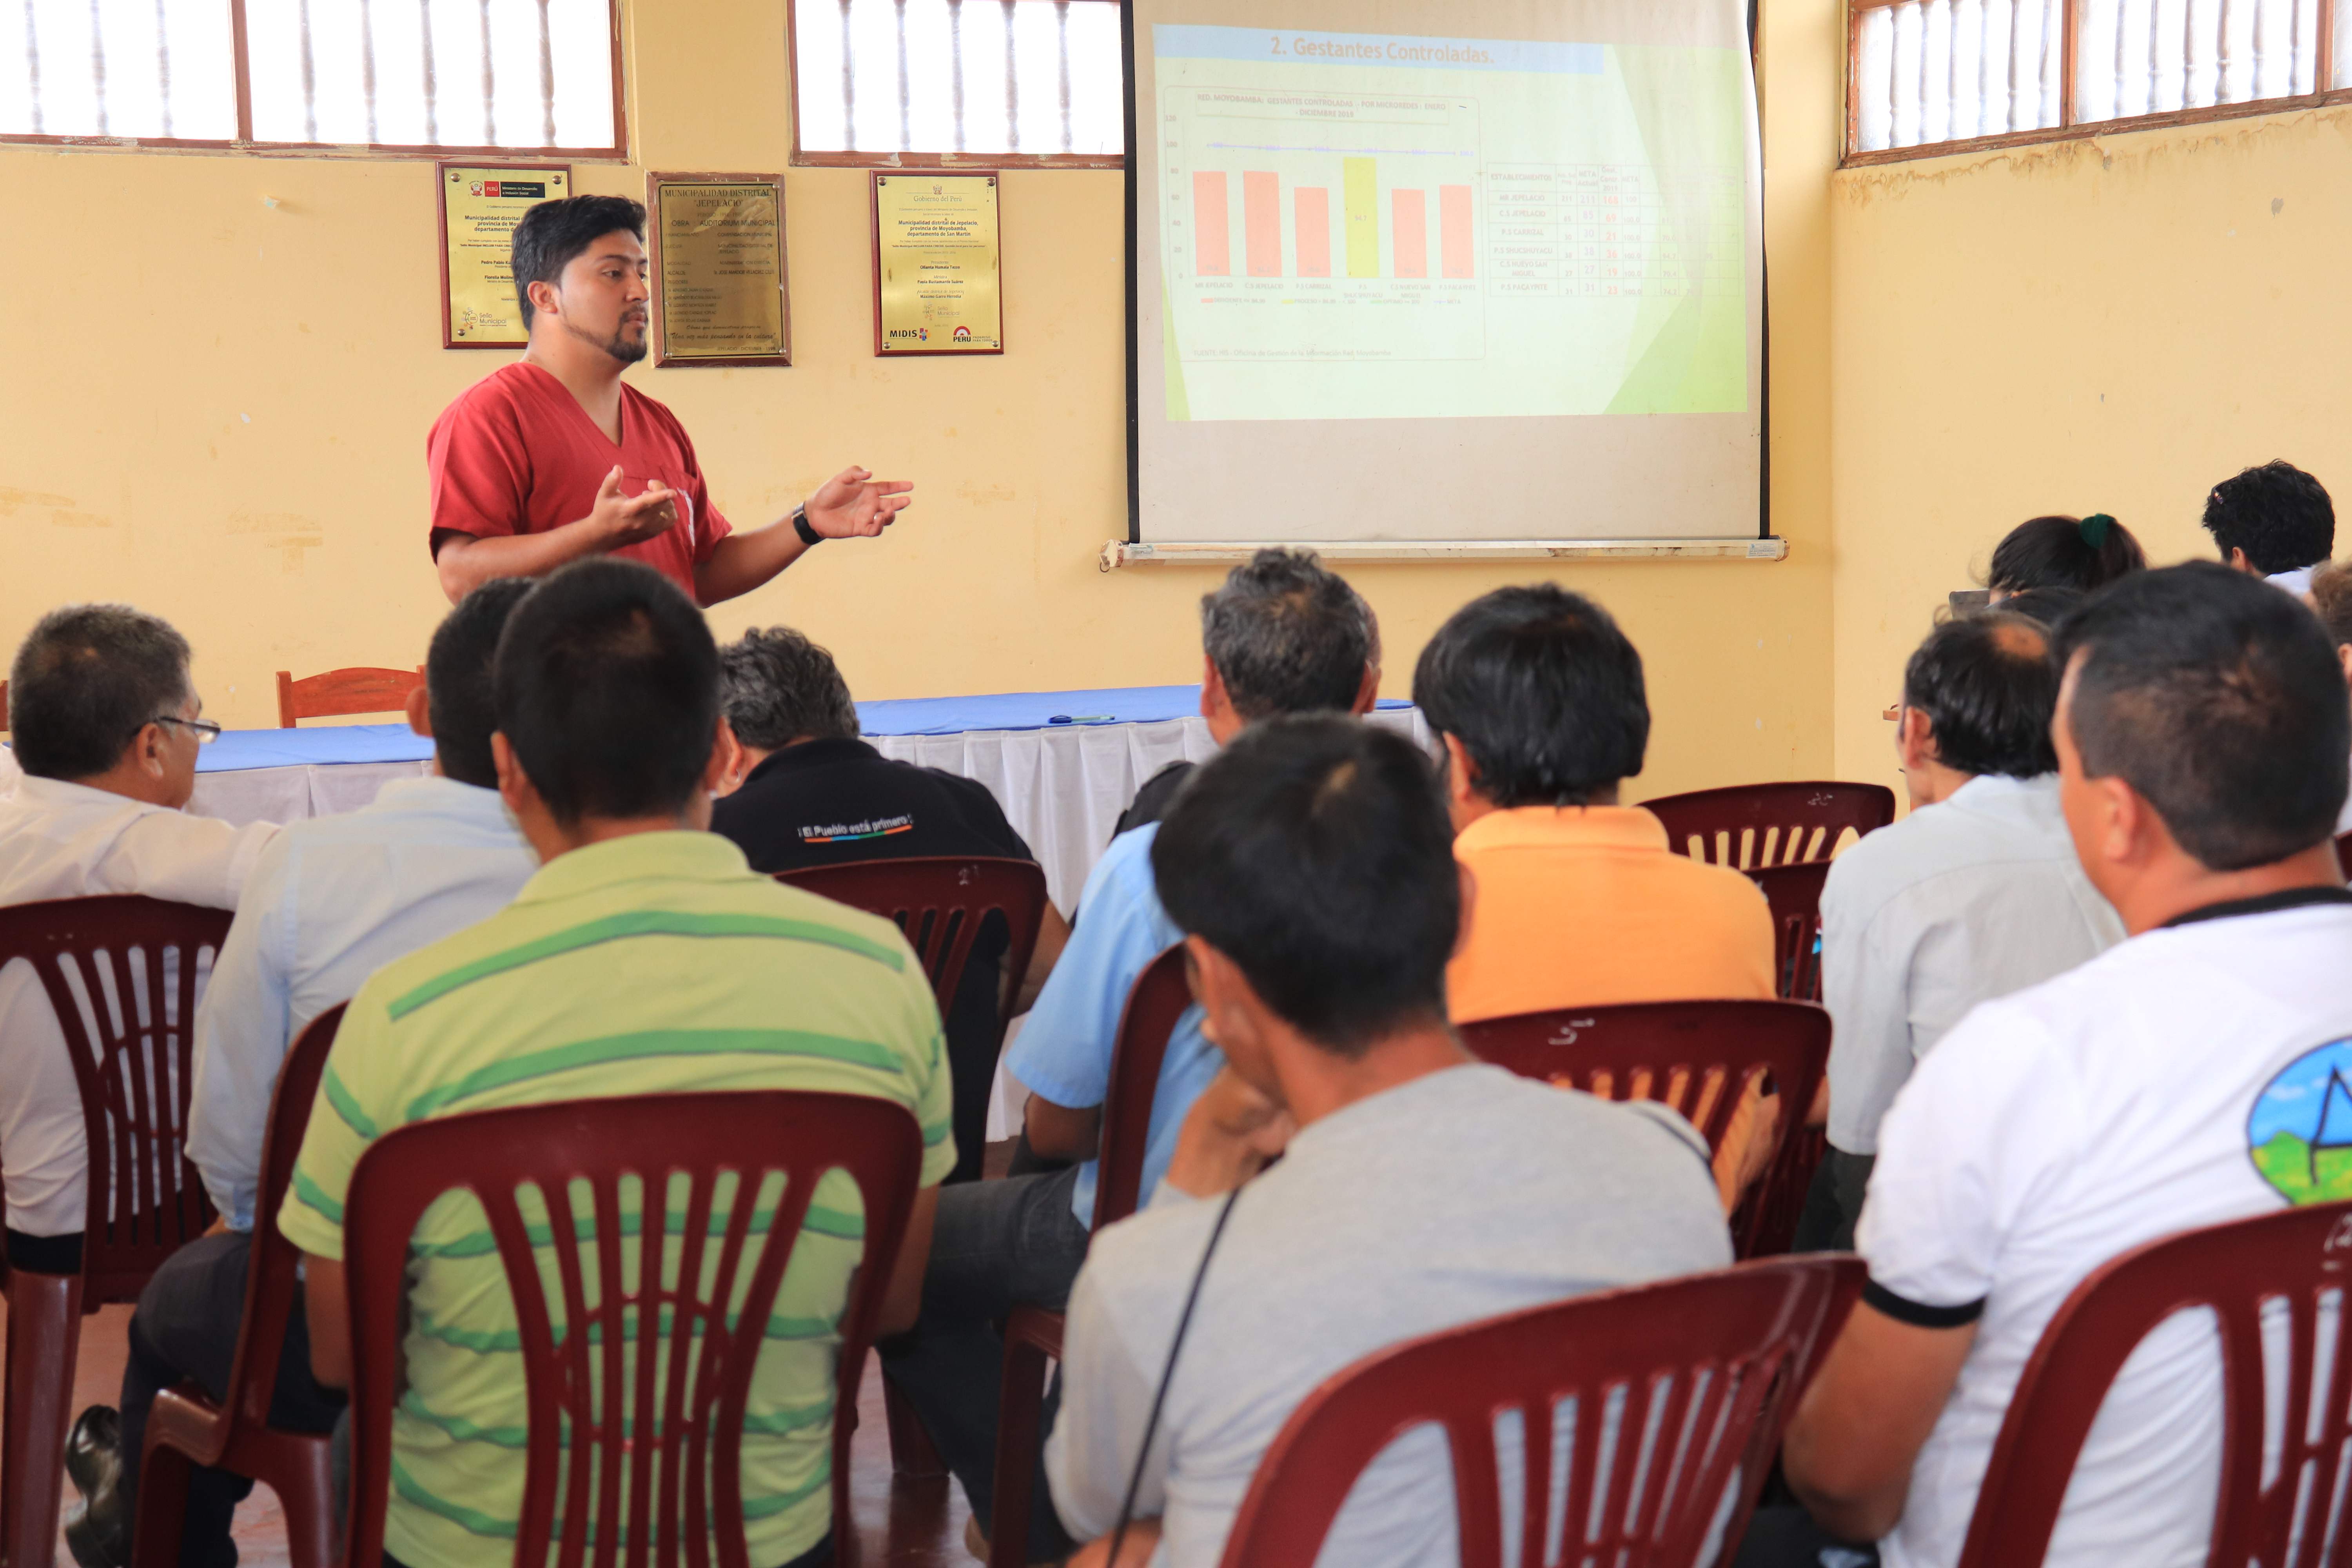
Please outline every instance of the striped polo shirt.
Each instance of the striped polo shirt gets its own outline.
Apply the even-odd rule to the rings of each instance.
[[[919,964],[893,924],[753,874],[736,846],[710,833],[670,831],[631,836],[568,852],[538,870],[507,910],[376,972],[352,1001],[331,1053],[280,1221],[285,1233],[308,1254],[341,1259],[342,1205],[358,1157],[382,1132],[424,1118],[554,1100],[700,1090],[806,1089],[868,1094],[907,1106],[924,1129],[923,1184],[935,1184],[952,1167],[951,1089],[936,1004]],[[449,1193],[427,1210],[415,1238],[404,1392],[395,1413],[387,1552],[406,1563],[457,1568],[509,1568],[520,1513],[527,1415],[515,1313],[480,1205],[469,1194]],[[747,1415],[741,1480],[751,1563],[761,1568],[791,1562],[827,1534],[836,1327],[864,1234],[858,1188],[837,1172],[820,1184],[773,1310]],[[544,1232],[545,1206],[528,1194],[524,1211]],[[670,1234],[683,1230],[683,1197],[668,1208]],[[542,1274],[554,1279],[552,1249],[541,1253]]]

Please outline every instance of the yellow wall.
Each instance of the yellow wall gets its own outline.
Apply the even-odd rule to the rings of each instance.
[[[2157,563],[2213,553],[2197,519],[2210,485],[2247,465],[2283,457],[2313,471],[2341,498],[2352,493],[2338,374],[2352,339],[2343,258],[2352,252],[2352,110],[2338,109],[1846,171],[1832,181],[1832,224],[1836,763],[1840,776],[1895,780],[1885,705],[1898,696],[1902,665],[1948,590],[1969,585],[2006,529],[2035,513],[2108,511],[2130,526]]]
[[[169,616],[192,637],[209,710],[236,726],[274,722],[273,670],[415,662],[444,605],[425,558],[423,440],[440,407],[503,357],[439,349],[432,166],[425,161],[226,156],[0,148],[0,194],[21,220],[10,371],[0,388],[0,645],[12,646],[42,610],[76,599],[126,599]],[[826,474],[853,461],[917,482],[918,504],[884,541],[831,544],[774,584],[714,613],[719,631],[790,619],[833,647],[860,696],[886,697],[1186,681],[1198,676],[1195,600],[1217,577],[1202,568],[1097,572],[1099,545],[1124,531],[1122,175],[1100,172],[1013,172],[1003,185],[1008,352],[1003,358],[877,363],[872,356],[865,174],[795,168],[786,195],[795,366],[785,370],[634,370],[635,384],[676,407],[695,437],[719,504],[741,526],[778,514]],[[1370,566],[1349,573],[1381,614],[1391,695],[1405,694],[1418,648],[1446,614],[1488,586],[1548,574],[1602,599],[1645,650],[1657,722],[1641,794],[1819,773],[1829,766],[1828,187],[1839,113],[1834,0],[1790,0],[1766,8],[1768,237],[1773,257],[1773,521],[1795,549],[1786,563],[1658,563],[1562,567]],[[633,163],[576,165],[576,189],[642,195],[645,170],[783,170],[790,150],[782,0],[663,0],[625,13]]]

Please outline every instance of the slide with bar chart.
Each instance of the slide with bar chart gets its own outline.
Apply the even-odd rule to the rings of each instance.
[[[1733,49],[1402,37],[1166,25],[1152,26],[1160,245],[1169,417],[1179,420],[1376,418],[1745,411],[1748,398],[1745,63]]]

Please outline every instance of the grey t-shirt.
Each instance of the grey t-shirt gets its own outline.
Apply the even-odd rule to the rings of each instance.
[[[1372,1352],[1421,1334],[1580,1294],[1728,1266],[1732,1252],[1703,1142],[1674,1113],[1648,1104],[1616,1105],[1477,1064],[1417,1079],[1331,1114],[1298,1132],[1285,1160],[1243,1190],[1211,1263],[1162,1417],[1137,1513],[1163,1519],[1160,1563],[1213,1568],[1259,1459],[1294,1408],[1328,1376]],[[1180,1310],[1222,1201],[1192,1201],[1163,1185],[1151,1208],[1097,1235],[1073,1291],[1066,1335],[1063,1404],[1045,1457],[1061,1518],[1080,1540],[1105,1534],[1116,1521]],[[1336,1522],[1320,1561],[1359,1568],[1444,1565],[1456,1562],[1451,1475],[1440,1433],[1424,1427],[1403,1437],[1375,1462]]]

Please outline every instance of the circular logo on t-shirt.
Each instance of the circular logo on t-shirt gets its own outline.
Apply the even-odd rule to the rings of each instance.
[[[2331,1042],[2302,1055],[2278,1072],[2256,1097],[2249,1120],[2247,1134],[2250,1157],[2261,1176],[2293,1205],[2303,1205],[2352,1199],[2352,1037]]]

